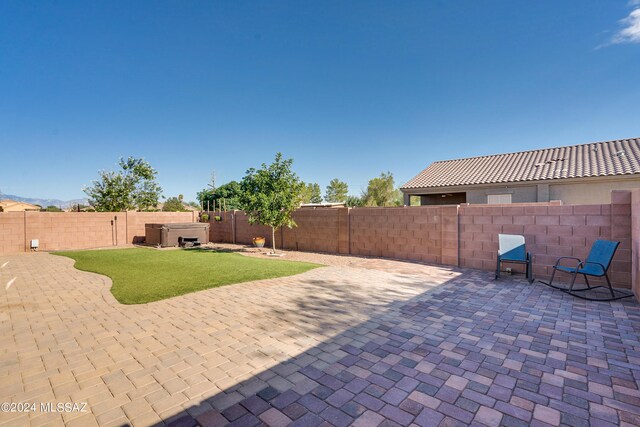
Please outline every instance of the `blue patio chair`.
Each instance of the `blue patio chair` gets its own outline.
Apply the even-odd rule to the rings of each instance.
[[[497,263],[495,275],[496,280],[500,278],[501,267],[502,263],[510,263],[525,264],[525,274],[528,281],[532,283],[534,279],[533,279],[530,253],[526,251],[524,236],[518,235],[499,234],[499,248],[497,256]]]
[[[596,240],[593,245],[587,258],[584,262],[578,258],[565,256],[558,259],[553,267],[553,271],[549,282],[539,281],[546,285],[585,300],[600,301],[611,301],[623,298],[632,297],[633,293],[628,293],[618,290],[614,290],[608,277],[607,272],[616,251],[620,242],[604,240]],[[608,290],[610,295],[605,298],[591,297],[586,294],[579,294],[582,292],[592,291],[601,288],[605,286],[591,286],[589,282],[588,276],[595,277],[604,277],[608,286]],[[565,272],[572,276],[569,287],[556,286],[552,284],[557,271]],[[585,280],[586,286],[578,289],[574,288],[576,279],[579,274],[582,274]],[[578,262],[575,266],[560,265],[561,262],[567,258]]]

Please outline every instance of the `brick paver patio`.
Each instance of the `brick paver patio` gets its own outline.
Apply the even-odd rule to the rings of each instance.
[[[9,262],[0,272],[0,324],[4,346],[0,356],[0,401],[27,402],[87,402],[87,412],[56,413],[39,410],[27,413],[0,413],[0,425],[214,425],[398,425],[640,425],[640,305],[631,301],[608,303],[585,302],[536,284],[510,278],[495,283],[489,273],[418,265],[385,260],[356,260],[348,266],[343,262],[292,277],[227,286],[144,305],[126,306],[118,304],[109,292],[109,279],[74,269],[70,259],[43,254],[2,257],[0,264]],[[12,277],[18,277],[7,290],[4,286]]]

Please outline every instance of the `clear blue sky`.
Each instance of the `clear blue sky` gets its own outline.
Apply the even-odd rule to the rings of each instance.
[[[575,0],[571,1],[228,1],[5,1],[0,2],[0,190],[5,193],[66,199],[83,197],[82,187],[96,178],[98,169],[113,169],[120,156],[144,156],[158,171],[166,197],[182,193],[191,200],[206,184],[213,169],[220,183],[241,178],[247,168],[271,161],[277,150],[295,159],[294,167],[304,181],[318,182],[323,189],[334,176],[348,181],[351,193],[358,194],[371,178],[389,169],[400,185],[436,160],[640,136],[640,1]]]

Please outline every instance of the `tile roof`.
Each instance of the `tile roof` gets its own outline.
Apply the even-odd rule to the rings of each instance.
[[[40,206],[24,202],[12,200],[13,199],[4,199],[0,200],[0,206],[4,208],[4,209],[17,207],[27,209],[40,209]]]
[[[435,162],[401,187],[403,189],[439,187],[465,185],[518,182],[573,178],[607,176],[640,174],[640,138],[626,139],[528,151]]]

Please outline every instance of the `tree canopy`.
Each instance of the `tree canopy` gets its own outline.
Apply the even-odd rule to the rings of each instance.
[[[395,188],[395,184],[393,176],[391,172],[382,172],[379,177],[374,178],[369,181],[367,189],[362,197],[365,206],[402,206],[403,202],[402,194],[399,190]]]
[[[349,195],[348,195],[345,200],[347,208],[348,207],[360,207],[364,206],[365,202],[363,198],[359,196]]]
[[[275,253],[275,228],[286,226],[290,228],[296,226],[292,216],[295,209],[299,207],[300,196],[304,186],[292,169],[293,159],[283,159],[282,154],[277,152],[274,162],[269,165],[263,163],[260,169],[249,168],[241,182],[241,192],[240,201],[246,213],[251,224],[258,223],[272,228],[272,248]]]
[[[180,198],[181,197],[171,197],[166,200],[164,204],[163,203],[162,211],[167,212],[178,212],[185,211],[185,208]]]
[[[308,203],[322,203],[322,199],[321,192],[319,184],[315,183],[306,183],[301,193],[301,203],[305,204]]]
[[[325,200],[330,203],[346,202],[348,195],[348,186],[346,182],[341,181],[337,178],[333,178],[330,182],[328,186],[326,187]]]
[[[217,210],[221,205],[221,209],[226,210],[242,209],[240,201],[240,196],[242,191],[240,183],[236,181],[231,181],[218,187],[214,187],[211,185],[196,194],[200,203],[203,204],[203,209]]]
[[[89,196],[89,202],[97,211],[114,212],[130,210],[147,210],[151,208],[155,208],[162,191],[156,180],[157,172],[145,159],[129,157],[127,160],[121,158],[118,164],[120,167],[120,171],[100,171],[98,180],[93,181],[92,186],[85,188],[84,192]]]
[[[46,212],[63,212],[63,211],[60,207],[52,205],[50,205],[45,208],[41,209],[41,211]]]

